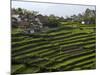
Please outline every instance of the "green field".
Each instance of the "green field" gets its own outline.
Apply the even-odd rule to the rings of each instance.
[[[44,32],[37,33],[31,34],[26,34],[21,32],[21,30],[17,29],[13,29],[12,32],[12,68],[12,74],[22,74],[33,73],[50,72],[67,71],[80,70],[84,70],[95,69],[96,67],[96,38],[95,25],[81,25],[77,24],[69,25],[65,23],[60,23],[62,24],[61,27],[53,29],[48,30]]]

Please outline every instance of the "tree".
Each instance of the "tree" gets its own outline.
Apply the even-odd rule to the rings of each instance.
[[[83,15],[83,20],[87,22],[87,24],[95,24],[96,15],[95,10],[91,10],[87,8],[84,14]]]
[[[59,16],[59,21],[64,22],[65,20],[63,16],[61,16],[60,18]]]
[[[50,15],[48,18],[48,25],[47,23],[48,27],[49,27],[53,28],[59,26],[60,23],[58,19],[55,15]]]

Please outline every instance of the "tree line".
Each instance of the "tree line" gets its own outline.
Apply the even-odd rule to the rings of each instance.
[[[26,20],[30,23],[32,23],[33,22],[35,17],[38,17],[43,24],[44,28],[46,26],[53,28],[51,27],[56,27],[60,25],[60,22],[76,22],[81,23],[83,21],[87,24],[95,24],[96,22],[96,10],[92,10],[88,8],[82,13],[77,14],[79,15],[74,14],[71,16],[67,17],[67,14],[65,19],[62,15],[62,17],[56,16],[54,14],[48,15],[50,16],[40,14],[39,12],[35,11],[30,11],[26,9],[18,8],[12,8],[12,12],[11,10],[12,14],[13,15],[17,15],[15,14],[19,15],[20,21],[22,20]],[[14,26],[13,24],[18,24],[18,20],[16,18],[12,17],[12,18],[14,21],[15,22],[11,21],[14,22],[11,24],[15,27],[17,25]]]

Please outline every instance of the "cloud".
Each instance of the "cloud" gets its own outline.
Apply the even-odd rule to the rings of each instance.
[[[67,4],[69,5],[65,4],[56,4],[52,3],[54,4],[48,3],[44,3],[30,2],[14,1],[12,1],[12,7],[15,8],[19,8],[17,7],[24,8],[30,10],[38,11],[40,13],[44,15],[48,15],[53,14],[57,16],[71,16],[71,15],[80,13],[84,12],[87,8],[91,9],[95,9],[95,6],[90,6],[76,5],[71,5]]]

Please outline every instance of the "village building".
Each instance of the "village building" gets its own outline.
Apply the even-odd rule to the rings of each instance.
[[[26,33],[31,33],[40,32],[42,30],[43,26],[43,25],[38,17],[36,16],[30,15],[32,16],[27,17],[27,15],[22,15],[16,14],[13,10],[12,15],[12,26],[15,26],[21,29]]]

